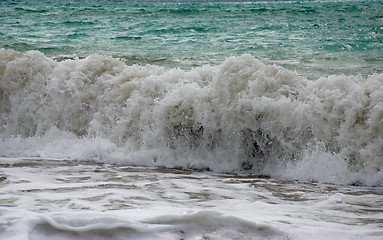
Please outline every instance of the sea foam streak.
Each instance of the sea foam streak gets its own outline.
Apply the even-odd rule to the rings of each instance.
[[[197,213],[178,215],[168,215],[144,220],[141,222],[132,222],[109,218],[103,216],[90,218],[85,214],[81,214],[73,215],[69,218],[58,214],[52,214],[52,216],[40,218],[31,232],[30,239],[50,239],[59,237],[59,239],[122,239],[193,239],[201,237],[211,239],[234,239],[238,238],[245,239],[269,239],[287,239],[288,237],[276,230],[270,227],[253,223],[234,217],[224,216],[216,212],[206,211],[202,211]]]
[[[383,74],[375,74],[367,77],[357,76],[333,76],[310,81],[280,66],[263,64],[250,55],[229,58],[220,66],[205,66],[187,71],[150,65],[142,66],[128,66],[122,61],[108,56],[92,55],[86,58],[57,62],[37,51],[19,52],[1,49],[0,53],[1,141],[0,151],[3,156],[35,156],[92,160],[130,165],[155,166],[207,169],[218,171],[235,171],[244,169],[256,174],[264,174],[280,177],[347,184],[356,183],[382,186],[383,175]]]

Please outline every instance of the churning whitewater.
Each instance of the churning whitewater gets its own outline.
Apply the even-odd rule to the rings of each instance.
[[[281,178],[342,184],[359,184],[373,186],[383,186],[383,74],[373,74],[368,76],[340,75],[325,77],[312,81],[280,66],[264,64],[249,54],[227,58],[220,66],[207,65],[186,71],[178,68],[169,69],[153,65],[128,65],[120,59],[101,55],[91,55],[83,59],[54,60],[37,51],[20,52],[0,49],[0,88],[1,138],[0,151],[3,156],[22,156],[96,161],[126,166],[158,166],[187,169],[208,169],[218,172],[238,172],[242,171]]]

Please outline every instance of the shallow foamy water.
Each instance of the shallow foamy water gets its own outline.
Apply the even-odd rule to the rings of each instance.
[[[0,238],[15,239],[156,239],[308,239],[378,239],[383,237],[383,188],[332,185],[272,179],[257,176],[222,174],[171,169],[130,167],[63,160],[41,159],[1,158],[0,181]]]

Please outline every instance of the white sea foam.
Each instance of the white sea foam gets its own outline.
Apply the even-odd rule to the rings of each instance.
[[[84,213],[80,214],[72,214],[69,218],[64,213],[41,217],[39,220],[34,220],[33,228],[30,232],[29,239],[34,240],[50,239],[54,238],[65,239],[156,239],[197,239],[201,238],[216,239],[234,239],[238,238],[245,239],[287,239],[287,236],[270,227],[260,225],[234,217],[224,216],[216,212],[208,211],[201,211],[196,213],[177,215],[166,215],[144,220],[140,222],[132,222],[115,218],[110,218],[100,215],[91,214],[91,216]]]
[[[92,55],[86,58],[56,62],[36,50],[22,53],[1,49],[0,54],[0,88],[1,140],[0,153],[4,156],[40,156],[48,158],[65,158],[97,161],[129,165],[158,166],[209,169],[216,171],[236,171],[245,169],[254,173],[298,179],[346,184],[357,183],[372,185],[383,185],[383,74],[375,74],[367,77],[357,76],[333,76],[311,81],[299,76],[295,73],[275,65],[265,65],[249,55],[228,58],[221,66],[205,66],[187,71],[179,69],[167,69],[153,65],[139,66],[128,66],[122,61],[108,56]]]
[[[110,164],[99,164],[56,159],[30,158],[8,158],[0,158],[0,239],[20,240],[69,239],[235,239],[324,239],[376,239],[382,237],[382,188],[317,184],[226,174],[158,168],[117,166]]]

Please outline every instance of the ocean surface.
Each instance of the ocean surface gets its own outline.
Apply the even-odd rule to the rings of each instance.
[[[251,1],[143,1],[33,0],[27,1],[1,0],[0,9],[0,240],[177,239],[251,239],[318,240],[383,239],[383,0]]]

